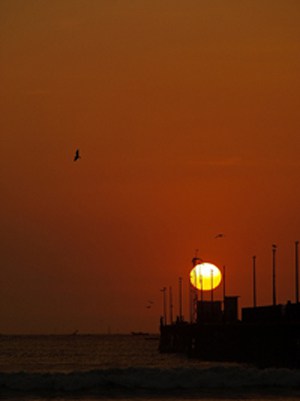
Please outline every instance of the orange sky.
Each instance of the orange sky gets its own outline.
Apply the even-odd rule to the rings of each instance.
[[[173,287],[174,313],[178,313],[178,277],[183,276],[185,317],[188,317],[187,287],[192,258],[197,247],[203,259],[227,268],[227,291],[229,295],[241,295],[240,306],[250,306],[252,302],[251,276],[252,256],[257,255],[258,304],[271,304],[272,243],[277,243],[278,302],[294,301],[294,241],[300,238],[300,135],[300,23],[300,2],[295,0],[68,0],[0,0],[0,113],[1,141],[0,180],[1,186],[0,209],[1,216],[0,333],[67,333],[77,329],[82,332],[127,332],[133,330],[157,331],[162,307],[162,286]],[[78,146],[83,158],[73,164],[73,153]],[[225,233],[225,238],[213,239],[218,232]],[[155,301],[151,308],[146,308],[149,300]],[[221,297],[222,291],[219,287],[215,297]]]

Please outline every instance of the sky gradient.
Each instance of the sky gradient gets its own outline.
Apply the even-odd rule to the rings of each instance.
[[[294,299],[294,242],[300,238],[300,115],[300,2],[296,0],[54,0],[0,0],[0,106],[1,148],[0,170],[1,198],[0,333],[68,333],[77,329],[81,332],[129,332],[133,330],[157,331],[162,310],[162,287],[172,286],[175,312],[178,313],[178,278],[183,277],[184,316],[188,318],[188,280],[195,249],[199,249],[199,257],[220,267],[227,265],[227,295],[240,295],[240,306],[250,306],[252,302],[252,256],[257,255],[257,301],[260,305],[272,303],[272,244],[277,244],[277,299],[280,304]],[[74,164],[73,158],[76,148],[80,149],[82,158]],[[221,231],[225,238],[213,238]],[[215,298],[222,297],[220,287]]]

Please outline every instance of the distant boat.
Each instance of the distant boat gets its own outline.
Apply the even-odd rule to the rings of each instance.
[[[147,332],[143,332],[141,331],[137,332],[133,331],[132,333],[131,331],[131,335],[136,336],[147,336],[150,334]]]

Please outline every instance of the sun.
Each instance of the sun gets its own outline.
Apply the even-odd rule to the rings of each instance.
[[[191,270],[190,275],[190,281],[193,286],[199,290],[208,291],[217,288],[220,284],[222,280],[222,276],[221,272],[218,267],[210,263],[204,262],[197,265]]]

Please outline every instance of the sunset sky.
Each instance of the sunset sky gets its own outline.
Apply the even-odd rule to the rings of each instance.
[[[1,240],[0,287],[0,333],[68,333],[76,330],[93,333],[104,332],[157,331],[162,310],[162,287],[173,286],[174,314],[178,314],[178,278],[183,277],[184,316],[188,318],[188,284],[191,261],[197,248],[201,258],[220,267],[227,265],[227,295],[240,295],[240,306],[252,306],[252,256],[256,254],[258,305],[272,304],[272,244],[277,244],[277,302],[294,301],[294,245],[300,234],[300,0],[0,0],[0,185]],[[79,147],[82,159],[73,162],[74,152]],[[220,287],[214,296],[221,299],[222,291]],[[223,238],[213,238],[219,233],[225,233]]]

